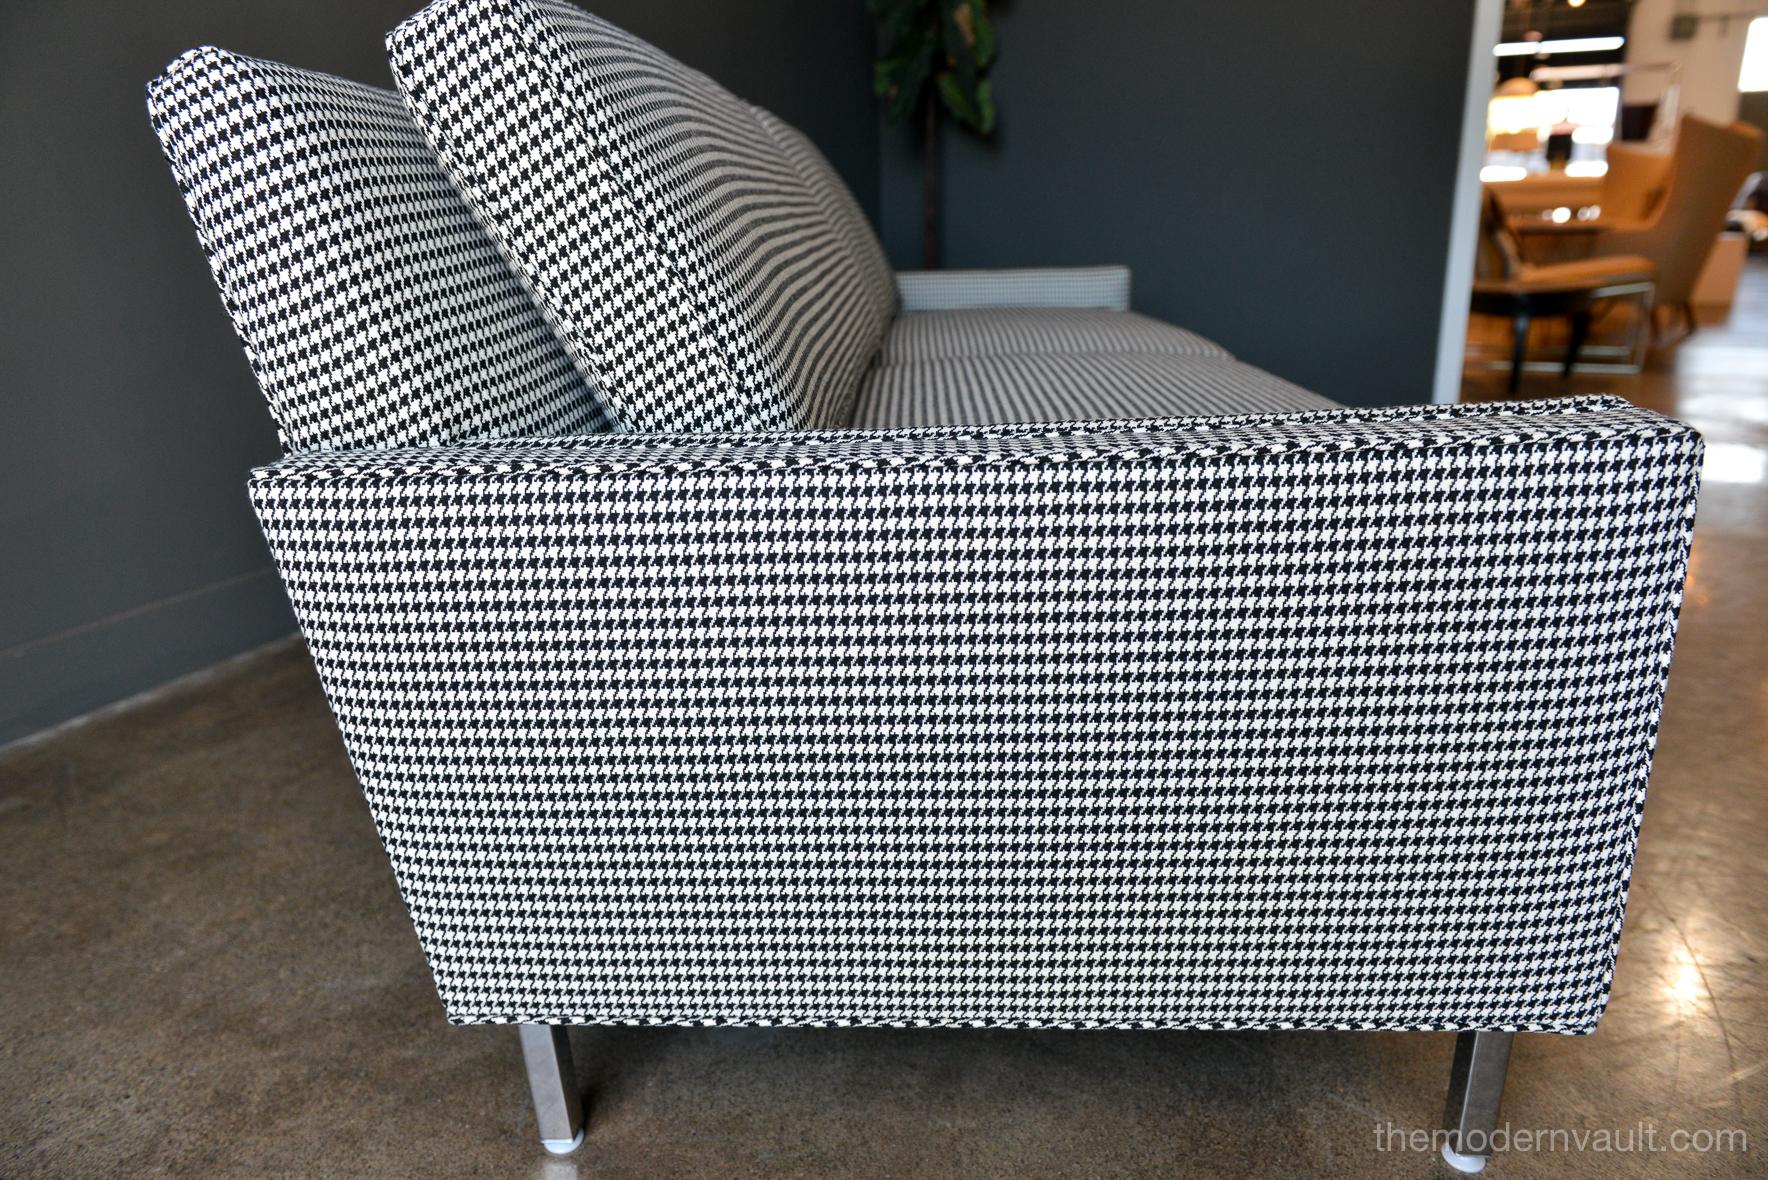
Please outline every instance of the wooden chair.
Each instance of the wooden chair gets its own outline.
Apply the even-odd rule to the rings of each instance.
[[[1526,356],[1530,327],[1537,317],[1566,315],[1570,324],[1570,338],[1562,369],[1562,379],[1570,375],[1587,336],[1593,305],[1601,299],[1623,296],[1640,296],[1649,310],[1653,296],[1655,272],[1652,262],[1640,256],[1608,256],[1545,264],[1527,263],[1495,193],[1488,186],[1485,191],[1480,242],[1471,306],[1474,312],[1507,317],[1512,321],[1513,346],[1508,390],[1515,393]]]
[[[1572,255],[1584,259],[1643,258],[1652,263],[1656,302],[1680,310],[1687,332],[1696,329],[1691,297],[1696,283],[1741,188],[1760,158],[1764,133],[1745,123],[1720,124],[1689,115],[1680,120],[1673,154],[1664,155],[1613,145],[1610,150],[1611,177],[1604,180],[1601,217],[1593,222],[1560,223],[1520,218],[1511,225],[1528,239],[1524,256],[1544,261]]]

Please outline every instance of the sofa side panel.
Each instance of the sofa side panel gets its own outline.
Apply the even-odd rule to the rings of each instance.
[[[450,1014],[458,1022],[1591,1029],[1606,1002],[1684,574],[1699,462],[1699,437],[1668,423],[1600,410],[1565,421],[1419,411],[1419,427],[1346,435],[1347,415],[1307,415],[1228,429],[1127,427],[1106,444],[1062,434],[826,436],[806,446],[689,442],[642,463],[643,439],[473,463],[374,463],[322,477],[270,472],[252,486],[256,504]]]

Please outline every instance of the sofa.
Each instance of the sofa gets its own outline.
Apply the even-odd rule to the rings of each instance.
[[[388,36],[397,94],[207,47],[182,55],[148,86],[151,117],[286,451],[248,489],[451,1022],[519,1025],[542,1142],[559,1152],[581,1143],[584,1120],[565,1027],[583,1024],[1455,1031],[1444,1154],[1466,1169],[1484,1163],[1514,1032],[1589,1033],[1606,1005],[1684,577],[1702,447],[1685,426],[1608,397],[1472,406],[1340,407],[1131,307],[1125,267],[893,273],[853,196],[803,134],[616,27],[554,0],[437,0]]]

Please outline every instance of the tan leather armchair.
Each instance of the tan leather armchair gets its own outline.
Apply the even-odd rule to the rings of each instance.
[[[1669,171],[1667,192],[1654,213],[1644,219],[1603,224],[1595,235],[1591,252],[1595,257],[1634,256],[1648,259],[1654,268],[1657,302],[1680,307],[1691,332],[1695,325],[1690,299],[1697,279],[1718,236],[1724,228],[1728,211],[1743,182],[1757,166],[1764,139],[1762,131],[1740,121],[1724,125],[1691,115],[1683,117]]]
[[[1508,389],[1515,394],[1526,358],[1530,328],[1535,317],[1567,316],[1571,328],[1562,370],[1562,378],[1570,375],[1585,342],[1595,301],[1629,294],[1651,299],[1654,268],[1649,258],[1633,255],[1614,255],[1543,264],[1524,261],[1520,245],[1495,192],[1486,186],[1471,308],[1476,313],[1507,317],[1512,321],[1513,349]]]
[[[1667,192],[1673,158],[1672,152],[1636,144],[1614,142],[1607,148],[1607,170],[1599,193],[1603,221],[1621,224],[1642,222],[1657,212]]]

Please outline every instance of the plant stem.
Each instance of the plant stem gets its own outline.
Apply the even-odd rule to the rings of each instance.
[[[938,269],[939,263],[936,171],[938,162],[937,143],[938,119],[937,98],[929,93],[925,103],[926,110],[923,137],[923,268],[929,270]]]

